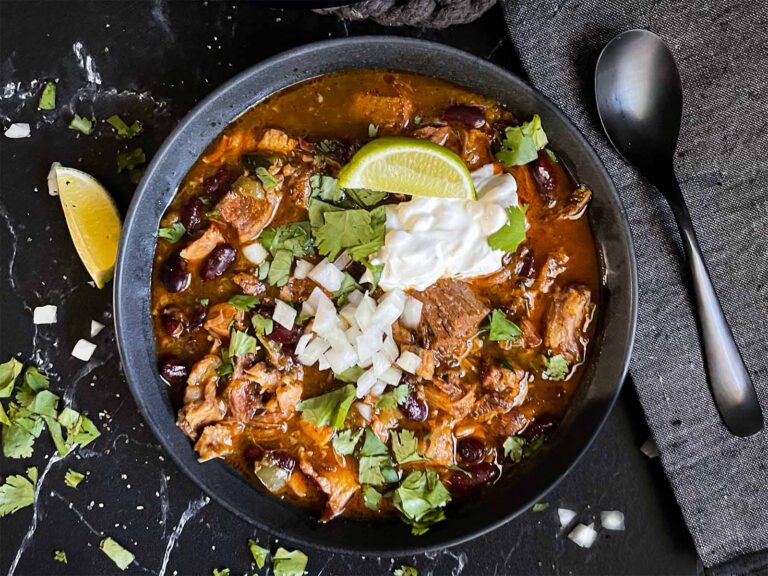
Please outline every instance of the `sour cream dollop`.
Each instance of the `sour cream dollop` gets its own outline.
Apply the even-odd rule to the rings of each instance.
[[[459,278],[463,279],[490,274],[502,268],[503,251],[491,249],[486,239],[508,222],[506,208],[518,204],[517,185],[513,176],[505,173],[495,174],[494,164],[487,164],[471,174],[477,194],[477,200],[416,197],[409,201],[387,207],[385,244],[372,259],[374,263],[384,265],[380,281],[383,290],[408,289],[424,290],[443,277]]]

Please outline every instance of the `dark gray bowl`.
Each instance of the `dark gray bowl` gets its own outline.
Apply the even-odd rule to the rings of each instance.
[[[312,44],[278,55],[240,74],[206,98],[180,123],[153,159],[135,195],[125,221],[115,276],[115,317],[118,345],[131,390],[148,424],[168,452],[193,481],[232,512],[282,538],[301,544],[336,551],[383,555],[400,555],[438,549],[477,537],[509,521],[539,499],[565,475],[591,443],[609,413],[623,381],[632,347],[636,321],[637,297],[636,265],[628,224],[614,186],[596,154],[575,127],[545,97],[508,72],[470,54],[438,44],[411,39],[387,37],[361,37]],[[421,537],[411,535],[409,527],[398,521],[362,521],[339,518],[323,526],[314,514],[263,493],[222,461],[199,464],[189,439],[177,428],[167,389],[158,374],[150,313],[150,283],[156,228],[185,173],[220,130],[248,108],[287,86],[330,72],[353,68],[384,68],[421,73],[454,82],[501,101],[522,118],[538,112],[557,153],[568,160],[579,180],[591,186],[595,196],[589,213],[601,255],[603,284],[602,303],[592,356],[580,391],[556,434],[537,455],[502,480],[481,498],[449,509],[448,518]]]

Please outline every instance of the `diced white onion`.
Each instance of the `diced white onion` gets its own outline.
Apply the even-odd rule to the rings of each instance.
[[[423,305],[421,301],[409,295],[406,300],[402,316],[400,320],[404,327],[411,329],[416,329],[420,323]]]
[[[268,255],[268,251],[264,248],[260,242],[254,242],[241,248],[243,255],[252,263],[256,265],[262,264],[266,259]]]
[[[274,321],[289,330],[293,328],[297,313],[294,308],[280,299],[276,299],[274,311],[272,317]]]
[[[559,508],[557,509],[558,514],[561,528],[565,528],[573,521],[577,514],[575,511],[569,509]]]
[[[601,511],[601,526],[608,530],[621,531],[625,530],[625,520],[623,512],[619,511]]]
[[[9,138],[16,139],[30,137],[31,135],[30,125],[27,123],[12,123],[9,127],[5,132],[5,136]]]
[[[47,178],[48,192],[50,196],[58,196],[59,194],[57,177],[56,172],[57,167],[62,165],[58,162],[53,162],[49,171]]]
[[[351,326],[343,332],[346,338],[350,343],[353,347],[356,346],[356,338],[362,334],[359,329],[355,326]]]
[[[360,376],[357,381],[356,392],[356,396],[360,398],[364,397],[371,389],[376,383],[377,379],[372,369],[369,369]]]
[[[351,347],[347,349],[341,349],[333,348],[325,353],[325,356],[333,372],[337,374],[341,373],[355,365],[357,360],[357,354]]]
[[[367,330],[371,325],[373,316],[376,311],[376,301],[366,293],[357,305],[357,309],[355,315],[356,320],[359,328],[363,331]]]
[[[303,279],[307,278],[309,274],[315,266],[313,264],[305,260],[297,260],[294,271],[294,277],[298,279]]]
[[[356,306],[363,298],[364,294],[359,290],[355,289],[347,295],[347,300],[352,304]]]
[[[344,276],[343,272],[336,267],[326,258],[309,272],[308,277],[330,292],[338,291],[341,286]]]
[[[349,326],[359,329],[359,327],[355,318],[355,313],[358,308],[354,305],[348,302],[339,312],[339,316],[345,320]]]
[[[91,322],[90,333],[90,337],[93,337],[92,338],[96,336],[104,329],[105,325],[97,321],[93,320]]]
[[[388,359],[386,355],[380,352],[378,352],[372,356],[372,367],[375,374],[378,377],[388,369],[390,368],[391,364],[390,360]]]
[[[315,287],[311,293],[308,299],[303,303],[302,310],[303,315],[306,309],[307,315],[314,316],[317,310],[317,308],[321,299],[328,298],[320,287]]]
[[[74,357],[86,362],[89,361],[92,355],[96,348],[96,345],[84,339],[80,339],[76,344],[71,353]]]
[[[53,324],[57,323],[57,305],[43,305],[45,306],[36,307],[33,312],[33,323],[37,325],[42,324]]]
[[[313,336],[312,334],[304,333],[299,339],[296,345],[295,350],[295,354],[298,356],[302,355],[310,341],[312,340]]]
[[[404,308],[406,299],[406,295],[402,290],[396,289],[385,294],[379,301],[371,322],[383,330],[389,328],[402,315]]]
[[[406,372],[414,375],[420,366],[422,361],[420,356],[410,351],[403,351],[395,363]]]
[[[372,409],[370,405],[360,401],[356,401],[353,406],[367,422],[370,422],[372,418]]]
[[[370,394],[377,397],[381,396],[387,388],[387,383],[378,379],[376,383],[370,390]]]
[[[319,300],[315,315],[313,326],[313,330],[318,334],[324,337],[338,329],[340,322],[339,317],[337,316],[335,307],[332,301],[323,294]]]
[[[393,363],[395,362],[399,355],[399,350],[397,345],[391,335],[387,335],[384,340],[384,343],[381,349],[388,359]]]
[[[308,366],[313,364],[318,361],[320,355],[330,348],[330,344],[321,337],[317,337],[308,344],[301,355],[297,355],[299,361],[303,364]]]
[[[343,271],[348,265],[352,261],[351,257],[346,250],[340,254],[334,262],[334,266]]]
[[[592,523],[588,526],[578,523],[568,535],[568,538],[582,548],[590,548],[596,540],[597,533],[594,529]]]
[[[331,366],[327,359],[327,358],[325,354],[321,354],[318,360],[318,369],[321,370],[326,370],[330,368]]]
[[[648,438],[640,448],[640,449],[648,458],[652,459],[657,458],[659,454],[657,446],[653,438]]]
[[[390,385],[394,386],[398,385],[402,377],[402,371],[398,368],[394,367],[390,367],[382,373],[379,377],[380,379]]]
[[[361,334],[356,340],[356,346],[360,364],[366,363],[372,360],[375,353],[382,349],[384,336],[383,332],[372,327]]]
[[[341,327],[338,326],[326,332],[323,337],[328,341],[332,348],[338,351],[347,351],[354,350],[354,348],[347,338],[345,331]]]

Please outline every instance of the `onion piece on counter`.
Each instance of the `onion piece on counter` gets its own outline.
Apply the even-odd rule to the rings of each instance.
[[[93,337],[92,338],[96,336],[104,329],[105,325],[97,321],[93,320],[91,321],[90,332],[90,337]]]
[[[411,329],[416,329],[420,323],[423,305],[421,301],[409,295],[406,300],[401,320],[404,327]]]
[[[56,172],[57,167],[62,165],[58,162],[53,162],[49,171],[47,178],[48,192],[50,196],[58,196],[59,194],[58,184]]]
[[[608,530],[619,531],[625,531],[625,521],[623,512],[619,511],[601,511],[600,519],[601,527]]]
[[[657,458],[659,455],[658,449],[653,438],[648,438],[640,448],[641,452],[651,459]]]
[[[326,258],[322,261],[309,272],[308,277],[330,292],[338,291],[341,286],[344,277],[344,273]]]
[[[266,259],[268,255],[268,251],[257,241],[241,248],[243,255],[252,263],[256,265],[262,264]]]
[[[577,515],[575,511],[569,509],[559,508],[557,510],[561,528],[565,528],[574,520]]]
[[[313,264],[305,260],[297,260],[294,271],[294,277],[297,279],[304,279],[308,277],[309,273],[313,270],[314,266]]]
[[[404,351],[396,361],[396,365],[409,374],[414,374],[420,366],[422,361],[419,355],[409,351]]]
[[[6,137],[14,139],[26,138],[31,136],[31,131],[29,123],[12,123],[9,127],[4,133]]]
[[[57,305],[43,305],[45,306],[36,307],[33,312],[33,322],[35,325],[48,324],[53,324],[57,323]]]
[[[84,339],[79,339],[72,351],[71,355],[85,362],[89,361],[92,355],[96,348],[96,345]]]
[[[297,313],[295,309],[280,299],[276,299],[274,311],[272,317],[274,321],[289,330],[293,328]]]
[[[574,528],[568,535],[568,538],[582,548],[590,548],[596,540],[597,533],[594,529],[594,525],[593,523],[587,526],[579,523]]]

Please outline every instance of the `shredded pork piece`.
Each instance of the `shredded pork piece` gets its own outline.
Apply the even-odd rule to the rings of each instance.
[[[299,459],[299,465],[302,472],[315,481],[320,488],[328,497],[325,509],[320,519],[321,522],[326,522],[341,514],[352,497],[360,488],[355,474],[350,469],[339,466],[333,467],[325,465],[321,468],[311,461],[306,451],[301,449]]]
[[[188,261],[198,261],[207,257],[218,245],[226,243],[226,239],[216,225],[211,225],[203,234],[202,236],[185,247],[180,253],[181,257]]]
[[[237,422],[224,422],[218,424],[206,426],[203,430],[198,440],[195,445],[195,449],[199,455],[198,461],[203,462],[216,458],[222,458],[231,454],[234,450],[236,436],[243,431],[243,425]]]
[[[586,321],[591,314],[593,306],[590,301],[591,295],[590,290],[584,285],[573,285],[554,293],[546,318],[546,324],[545,345],[556,354],[561,354],[569,364],[581,358],[582,346],[580,337]]]

